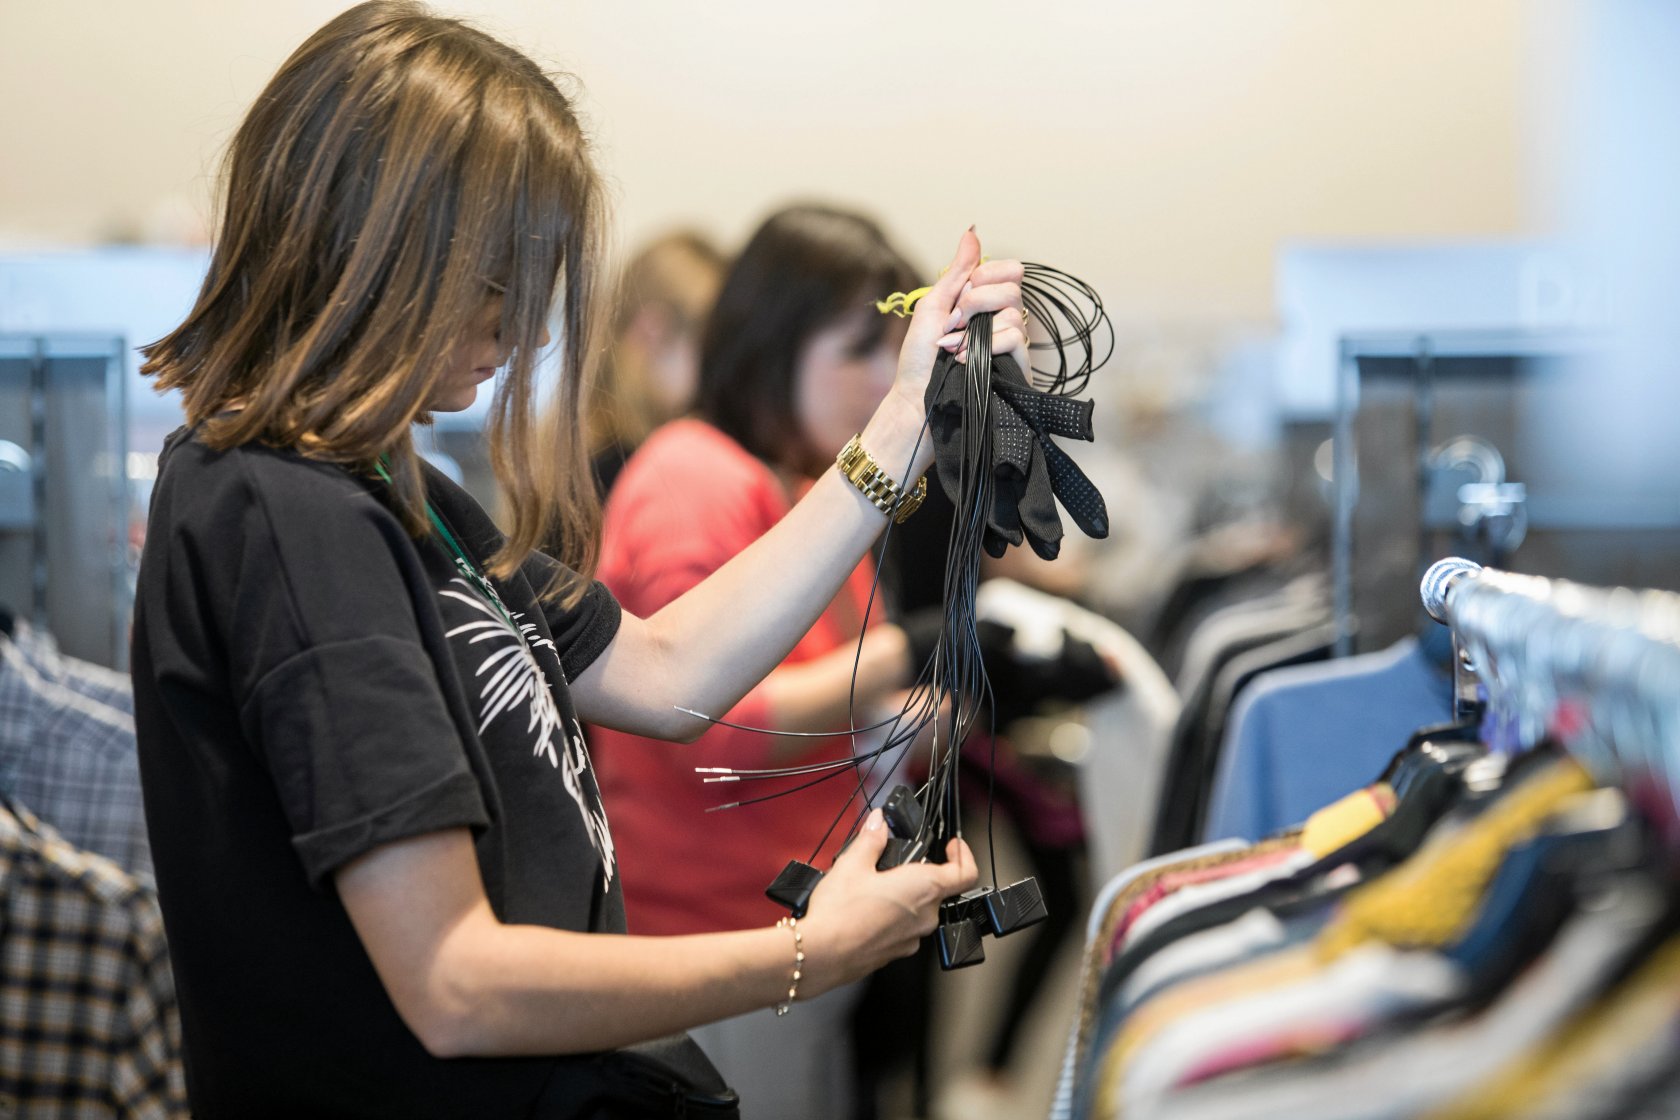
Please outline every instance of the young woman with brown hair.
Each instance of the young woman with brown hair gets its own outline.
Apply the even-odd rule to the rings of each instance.
[[[800,924],[677,938],[626,937],[613,847],[577,721],[690,740],[705,726],[677,709],[726,711],[797,643],[881,530],[887,516],[836,470],[827,471],[777,528],[689,593],[644,621],[628,614],[591,578],[600,522],[577,421],[605,210],[586,140],[566,99],[529,59],[483,34],[405,3],[366,3],[334,18],[285,62],[237,132],[228,159],[224,218],[200,299],[179,328],[147,350],[147,372],[183,394],[189,421],[162,456],[136,601],[133,664],[142,773],[159,888],[181,1003],[190,1094],[198,1116],[515,1116],[576,1114],[572,1088],[597,1068],[587,1055],[756,1008],[814,997],[908,952],[935,925],[938,901],[974,881],[972,858],[960,844],[951,864],[873,870],[884,836],[877,817],[832,868]],[[1018,263],[987,262],[971,232],[911,323],[888,397],[861,432],[862,447],[902,486],[927,467],[920,400],[937,351],[974,312],[996,311],[996,348],[1023,351]],[[492,408],[491,444],[512,517],[508,534],[415,454],[409,428],[433,412],[462,409],[503,366]],[[536,356],[557,298],[563,432],[536,423]],[[558,560],[533,549],[558,539]]]

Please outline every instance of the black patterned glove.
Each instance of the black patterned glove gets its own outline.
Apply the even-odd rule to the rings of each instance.
[[[1107,537],[1107,509],[1099,492],[1079,468],[1051,439],[1052,434],[1091,441],[1092,403],[1032,389],[1011,355],[993,357],[987,389],[991,417],[993,494],[981,545],[991,556],[1000,557],[1008,546],[1027,543],[1046,560],[1057,557],[1063,530],[1056,504],[1058,498],[1082,531],[1094,538]],[[936,362],[926,396],[937,474],[947,494],[960,511],[963,464],[976,459],[977,432],[963,424],[971,405],[966,366],[944,352]]]

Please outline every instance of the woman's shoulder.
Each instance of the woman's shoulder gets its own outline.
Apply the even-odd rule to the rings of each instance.
[[[249,484],[275,490],[295,488],[312,491],[330,490],[339,492],[366,491],[366,485],[344,466],[308,457],[293,449],[273,447],[255,442],[217,449],[206,444],[195,427],[182,427],[168,436],[159,457],[159,478],[191,478],[195,485],[213,484],[244,479]]]
[[[325,532],[348,521],[400,524],[393,513],[372,494],[370,483],[342,465],[309,458],[293,450],[250,443],[219,449],[207,445],[193,429],[184,428],[169,436],[160,457],[153,503],[154,514],[165,510],[172,521],[184,527],[197,523],[211,531],[236,520],[245,525],[254,511],[273,529],[309,526],[311,534]]]
[[[656,429],[637,450],[637,456],[647,451],[656,455],[698,451],[721,456],[753,458],[740,444],[720,429],[708,422],[694,417],[685,417],[668,422]]]

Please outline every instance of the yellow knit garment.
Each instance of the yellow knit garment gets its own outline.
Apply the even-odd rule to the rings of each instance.
[[[1574,760],[1563,759],[1524,782],[1464,828],[1433,837],[1418,854],[1388,874],[1353,892],[1316,942],[1317,955],[1322,962],[1331,962],[1366,941],[1379,941],[1398,947],[1436,947],[1449,943],[1471,923],[1487,885],[1510,849],[1534,835],[1546,819],[1566,800],[1593,787],[1589,776]]]

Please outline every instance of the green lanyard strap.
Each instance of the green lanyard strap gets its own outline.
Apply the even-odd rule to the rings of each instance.
[[[480,594],[523,642],[524,636],[486,575],[479,571],[431,503],[427,498],[426,509],[431,525],[453,554],[457,567]],[[394,488],[394,482],[387,469],[386,457],[382,455],[374,466],[378,474],[386,483]]]

